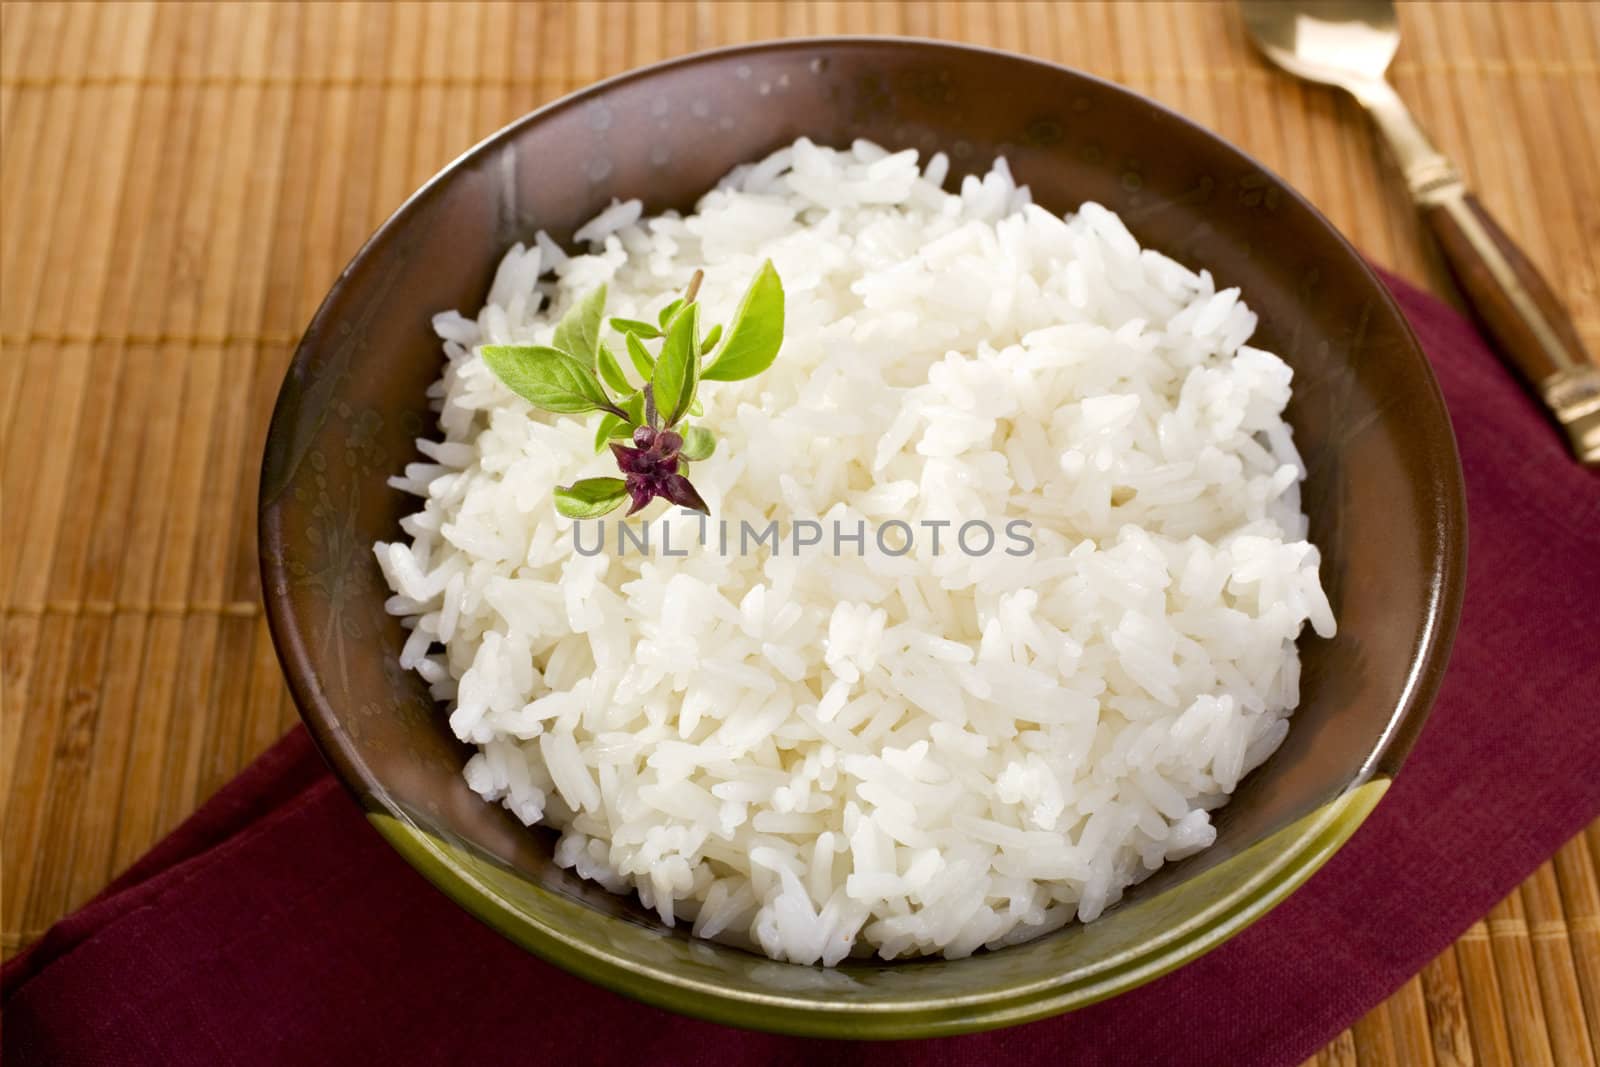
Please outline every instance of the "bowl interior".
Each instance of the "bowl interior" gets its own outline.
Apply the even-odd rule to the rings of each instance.
[[[1454,443],[1436,387],[1413,337],[1378,280],[1322,217],[1250,158],[1152,102],[1090,77],[1012,55],[926,42],[861,38],[779,43],[705,54],[618,78],[523,119],[464,156],[409,201],[356,257],[312,322],[289,370],[271,427],[260,493],[264,586],[275,639],[301,711],[324,750],[384,833],[448,893],[522,943],[603,983],[669,1006],[732,1022],[819,1033],[924,1034],[999,1024],[1073,1006],[1136,984],[1207,948],[1279,900],[1354,829],[1410,746],[1438,681],[1458,607],[1465,523]],[[614,197],[642,197],[648,212],[690,207],[724,172],[801,136],[842,147],[857,137],[951,156],[953,182],[1003,154],[1040,204],[1062,213],[1093,199],[1119,212],[1141,242],[1241,288],[1262,321],[1253,343],[1281,354],[1296,371],[1289,418],[1310,471],[1303,496],[1340,629],[1335,640],[1303,639],[1303,699],[1286,742],[1220,813],[1215,847],[1160,871],[1096,923],[963,961],[846,965],[834,971],[783,965],[664,929],[636,903],[582,882],[551,862],[551,841],[475,797],[459,776],[465,756],[421,682],[396,664],[404,633],[381,608],[387,592],[369,548],[414,507],[384,481],[413,456],[413,437],[434,432],[423,394],[442,366],[428,318],[440,309],[480,307],[500,254],[541,227],[561,241]]]

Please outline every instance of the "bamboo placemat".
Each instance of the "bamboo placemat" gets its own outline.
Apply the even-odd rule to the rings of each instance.
[[[0,465],[0,607],[3,611],[3,949],[10,954],[102,886],[295,721],[258,606],[253,501],[264,425],[295,338],[346,259],[413,187],[480,137],[535,106],[611,73],[712,45],[798,34],[889,33],[960,39],[1033,54],[1097,73],[1155,97],[1245,147],[1311,197],[1371,258],[1443,294],[1449,290],[1387,163],[1353,104],[1270,71],[1249,52],[1233,7],[1211,4],[847,3],[442,4],[389,6],[8,4],[0,9]],[[1532,4],[1406,6],[1395,80],[1422,120],[1567,299],[1591,352],[1600,345],[1600,6]],[[1600,1041],[1600,824],[1593,825],[1409,983],[1312,1061],[1340,1065],[1593,1064]]]

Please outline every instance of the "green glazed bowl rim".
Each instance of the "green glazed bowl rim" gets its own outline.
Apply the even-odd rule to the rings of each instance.
[[[1044,981],[992,988],[979,993],[883,1003],[839,1000],[823,1004],[774,992],[758,995],[687,977],[653,963],[625,956],[512,909],[486,881],[495,866],[419,827],[403,814],[368,813],[373,826],[416,870],[474,916],[532,953],[613,992],[707,1021],[798,1036],[865,1039],[902,1039],[957,1035],[1019,1024],[1082,1008],[1147,983],[1206,953],[1263,916],[1315,873],[1359,827],[1388,789],[1389,778],[1376,778],[1347,792],[1242,853],[1277,852],[1275,859],[1243,885],[1170,929],[1164,937],[1078,972],[1070,981]],[[533,887],[568,909],[586,912],[585,905]]]
[[[296,704],[318,746],[381,835],[420,873],[468,912],[531,952],[605,988],[659,1007],[719,1023],[797,1035],[873,1039],[942,1036],[1002,1027],[1080,1008],[1151,981],[1214,948],[1264,915],[1310,877],[1354,833],[1378,803],[1421,728],[1442,677],[1461,607],[1465,568],[1465,494],[1453,438],[1446,443],[1450,462],[1442,472],[1436,529],[1439,545],[1424,628],[1417,639],[1403,693],[1366,759],[1340,795],[1233,858],[1272,855],[1251,877],[1156,938],[1059,979],[996,985],[979,993],[870,1003],[841,999],[823,1003],[774,991],[757,994],[685,976],[649,961],[628,956],[517,911],[490,884],[499,868],[478,855],[419,826],[360,759],[315,679],[310,656],[287,598],[278,594],[286,576],[266,513],[284,472],[271,444],[283,412],[280,398],[263,464],[261,502],[261,565],[269,627]],[[505,146],[523,130],[629,83],[667,70],[745,55],[867,47],[971,53],[1060,72],[1158,112],[1260,172],[1318,222],[1364,273],[1374,296],[1404,328],[1404,340],[1423,370],[1435,406],[1444,413],[1443,400],[1414,336],[1385,285],[1337,229],[1279,176],[1225,140],[1157,102],[1114,83],[1058,64],[1002,50],[913,37],[825,36],[758,42],[708,50],[634,69],[574,92],[518,118],[459,155],[418,189],[367,240],[350,263],[360,261],[467,163]],[[594,916],[582,903],[532,884],[544,902]],[[348,265],[311,321],[320,320],[351,276]]]

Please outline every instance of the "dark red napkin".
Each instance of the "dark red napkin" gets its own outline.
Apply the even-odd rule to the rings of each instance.
[[[1600,811],[1600,656],[1594,618],[1600,598],[1600,480],[1569,460],[1555,431],[1459,315],[1402,283],[1391,282],[1433,362],[1454,420],[1466,474],[1471,520],[1467,601],[1449,675],[1427,728],[1391,793],[1347,846],[1281,907],[1221,948],[1148,986],[1074,1014],[985,1035],[877,1045],[818,1042],[746,1032],[678,1017],[592,987],[509,944],[426,884],[369,828],[297,728],[90,905],[62,922],[2,972],[6,1064],[180,1064],[609,1062],[726,1065],[812,1062],[894,1064],[1297,1064],[1408,979]]]

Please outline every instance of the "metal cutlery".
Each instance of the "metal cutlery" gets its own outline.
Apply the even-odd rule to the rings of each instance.
[[[1589,467],[1600,467],[1600,369],[1589,357],[1568,314],[1538,270],[1470,192],[1457,168],[1431,143],[1385,76],[1400,40],[1394,5],[1388,0],[1240,0],[1248,35],[1271,62],[1300,78],[1345,89],[1364,106],[1391,149],[1416,204],[1436,238],[1451,271],[1506,360],[1523,376],[1565,430],[1574,454]]]

